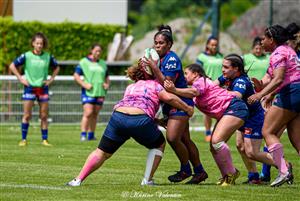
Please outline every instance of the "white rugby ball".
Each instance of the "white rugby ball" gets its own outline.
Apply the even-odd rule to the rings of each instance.
[[[160,65],[160,58],[158,54],[155,49],[151,48],[146,48],[144,52],[144,58],[145,56],[148,60],[149,59],[151,55],[152,61],[153,59],[156,63],[158,68]],[[149,75],[153,75],[153,73],[151,67],[147,66],[145,66],[145,70]]]

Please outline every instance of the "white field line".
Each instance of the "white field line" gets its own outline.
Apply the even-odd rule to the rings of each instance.
[[[63,187],[47,186],[43,186],[31,184],[22,184],[20,185],[16,184],[0,184],[1,189],[2,187],[13,188],[29,188],[33,189],[50,190],[57,190],[62,191],[67,190],[71,190],[71,188],[69,187]]]

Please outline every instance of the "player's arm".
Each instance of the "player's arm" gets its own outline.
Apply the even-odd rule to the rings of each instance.
[[[193,88],[176,88],[173,82],[169,80],[165,80],[164,83],[164,88],[169,92],[175,94],[179,96],[188,98],[192,98],[196,96],[200,95],[200,94],[197,89]]]
[[[167,103],[172,106],[179,109],[184,111],[190,116],[192,116],[194,112],[194,111],[193,107],[188,105],[180,99],[180,98],[173,94],[166,91],[167,90],[163,90],[161,91],[160,91],[158,95],[159,95],[159,99],[164,102]]]
[[[80,77],[80,76],[82,73],[82,71],[80,65],[78,65],[75,70],[74,74],[73,75],[74,79],[81,87],[87,89],[85,90],[90,90],[92,87],[92,85],[88,83],[85,83]]]
[[[11,71],[17,78],[20,82],[21,83],[26,86],[29,86],[29,84],[27,80],[22,77],[17,68],[19,66],[23,65],[25,62],[25,56],[23,53],[21,56],[16,59],[10,64],[9,68]]]
[[[59,67],[57,62],[53,56],[51,56],[50,61],[50,67],[51,65],[54,69],[52,74],[50,78],[50,79],[45,82],[45,85],[48,86],[53,82],[55,78],[58,74],[60,70],[60,67]]]
[[[108,89],[110,85],[110,81],[108,71],[106,71],[105,83],[104,81],[103,86],[103,87],[106,91]]]
[[[151,58],[147,59],[145,56],[144,58],[139,60],[139,65],[143,65],[150,66],[151,69],[154,75],[161,85],[163,85],[164,81],[166,78],[162,73],[160,69],[157,66],[156,62],[152,59]]]

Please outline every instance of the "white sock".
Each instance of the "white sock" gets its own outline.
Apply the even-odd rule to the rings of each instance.
[[[157,149],[150,149],[148,153],[146,164],[146,167],[144,175],[144,179],[146,179],[146,181],[149,181],[149,179],[153,165],[154,161],[156,155],[161,157],[163,156],[163,152],[161,150]]]

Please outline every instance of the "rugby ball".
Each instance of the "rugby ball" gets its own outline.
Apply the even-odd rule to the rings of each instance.
[[[144,58],[145,56],[148,60],[151,56],[152,60],[154,60],[156,63],[158,68],[160,65],[160,58],[158,54],[155,49],[151,48],[146,48],[144,52]],[[147,74],[152,75],[153,75],[153,73],[151,67],[147,66],[145,66],[145,70]]]

